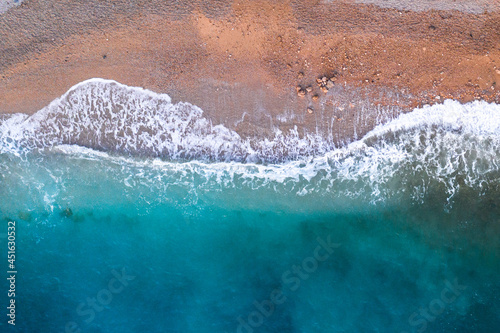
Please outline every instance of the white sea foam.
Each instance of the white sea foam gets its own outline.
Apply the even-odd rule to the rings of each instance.
[[[333,146],[317,135],[307,135],[301,138],[296,129],[285,134],[277,130],[274,138],[263,140],[244,140],[235,132],[221,125],[214,125],[204,117],[201,109],[188,103],[173,104],[167,94],[157,94],[141,88],[129,87],[113,81],[92,78],[73,87],[61,97],[55,100],[51,104],[30,117],[18,115],[3,122],[1,129],[2,149],[31,149],[37,147],[49,147],[61,144],[75,144],[101,150],[166,158],[176,160],[195,159],[217,161],[282,161],[312,154],[325,153]]]
[[[236,188],[247,187],[254,189],[268,187],[283,193],[292,193],[302,196],[319,193],[337,196],[366,196],[373,202],[405,193],[420,201],[431,186],[441,183],[450,198],[463,186],[484,189],[488,183],[500,179],[500,105],[476,102],[463,105],[458,102],[449,100],[440,105],[428,106],[403,115],[388,123],[379,125],[361,139],[343,148],[333,149],[318,136],[300,137],[296,131],[286,133],[276,132],[275,137],[268,139],[243,140],[236,133],[221,125],[215,126],[202,116],[202,110],[187,103],[172,104],[169,96],[124,86],[112,81],[94,79],[80,84],[33,116],[15,115],[0,124],[0,138],[3,152],[16,152],[37,147],[52,147],[51,151],[82,159],[93,159],[120,167],[110,167],[111,172],[125,173],[140,178],[151,187],[168,186],[174,183],[189,187],[196,182],[196,192],[220,186]],[[294,157],[287,162],[262,164],[261,161],[272,161],[276,155]],[[104,151],[112,151],[145,154],[151,157],[133,158],[122,154],[109,154]],[[130,186],[133,182],[127,177],[123,186]],[[169,157],[166,160],[150,156]]]
[[[387,124],[378,126],[362,139],[347,146],[313,158],[306,158],[285,163],[267,165],[252,163],[227,162],[207,163],[195,160],[183,163],[170,162],[158,159],[150,160],[132,159],[74,146],[58,146],[58,151],[81,158],[103,158],[117,165],[127,165],[127,173],[147,175],[146,179],[163,179],[158,182],[152,182],[147,186],[160,186],[173,183],[190,186],[196,182],[198,192],[219,187],[232,188],[248,187],[255,189],[268,187],[282,193],[294,193],[300,196],[315,194],[327,194],[331,197],[363,197],[375,202],[403,194],[411,196],[414,201],[421,201],[430,187],[441,184],[451,200],[461,186],[473,187],[480,191],[485,190],[488,183],[500,180],[500,106],[479,102],[462,105],[457,102],[448,101],[443,104],[416,110]]]

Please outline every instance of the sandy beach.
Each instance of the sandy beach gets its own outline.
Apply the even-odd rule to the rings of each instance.
[[[422,105],[438,103],[450,98],[463,102],[478,100],[500,103],[500,9],[496,1],[425,1],[416,6],[408,1],[394,3],[375,1],[197,1],[89,1],[84,4],[74,1],[54,2],[31,0],[12,7],[0,15],[0,112],[33,114],[79,82],[95,77],[115,80],[126,85],[142,87],[171,96],[174,101],[185,101],[199,106],[215,124],[221,123],[243,135],[268,135],[275,127],[284,130],[296,127],[299,131],[318,132],[333,131],[338,142],[349,141],[365,133],[379,122]]]

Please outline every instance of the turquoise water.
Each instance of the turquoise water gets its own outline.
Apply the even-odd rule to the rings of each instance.
[[[500,324],[500,106],[479,102],[464,105],[451,101],[417,110],[382,125],[345,148],[332,149],[332,144],[314,137],[300,138],[294,133],[265,141],[244,140],[224,126],[215,126],[203,118],[201,110],[189,104],[171,104],[169,97],[97,79],[83,83],[33,116],[11,115],[0,122],[0,218],[6,234],[8,221],[16,221],[16,324],[13,328],[4,317],[0,324],[0,331],[51,332],[497,332]],[[7,307],[9,300],[4,292],[1,301]],[[2,290],[9,290],[6,279],[2,281]],[[7,238],[0,240],[6,254]],[[2,267],[7,271],[6,255]]]

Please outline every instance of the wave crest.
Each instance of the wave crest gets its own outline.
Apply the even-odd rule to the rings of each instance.
[[[221,125],[213,125],[211,121],[203,117],[203,112],[200,108],[184,102],[173,104],[167,94],[158,94],[139,88],[126,86],[110,80],[92,79],[72,87],[68,92],[45,108],[30,117],[18,115],[4,122],[0,130],[4,149],[29,149],[55,146],[62,144],[74,144],[99,150],[180,160],[197,159],[201,160],[255,162],[282,161],[312,154],[324,153],[332,148],[332,144],[324,141],[319,135],[305,135],[302,139],[296,129],[286,135],[277,130],[274,138],[270,140],[243,139],[235,132]]]
[[[428,106],[400,116],[386,124],[379,125],[360,140],[341,148],[333,148],[333,144],[317,135],[299,136],[296,130],[286,134],[278,131],[273,139],[243,139],[235,132],[221,125],[214,125],[203,117],[202,110],[188,103],[172,104],[169,96],[129,87],[114,82],[94,79],[80,84],[33,116],[15,115],[0,123],[1,152],[20,152],[39,147],[57,147],[56,151],[71,155],[88,156],[89,149],[81,155],[83,147],[107,151],[167,158],[167,161],[146,159],[145,164],[136,165],[137,160],[120,157],[112,162],[139,169],[130,174],[150,174],[154,183],[146,182],[151,186],[166,173],[170,183],[183,183],[188,188],[195,181],[199,192],[220,185],[233,188],[249,187],[253,189],[270,187],[279,192],[303,196],[314,193],[331,197],[364,197],[373,202],[393,197],[410,195],[414,201],[422,201],[431,187],[446,192],[449,200],[462,187],[474,188],[481,192],[500,183],[500,105],[476,102],[463,105],[449,100],[440,105]],[[112,157],[106,153],[98,158],[111,161]],[[286,163],[262,165],[256,162],[282,162]],[[188,163],[171,162],[187,159],[192,161]]]

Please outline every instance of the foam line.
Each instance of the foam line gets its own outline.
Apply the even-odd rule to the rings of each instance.
[[[235,178],[253,186],[272,186],[287,183],[289,191],[301,195],[317,191],[335,191],[340,195],[358,195],[363,192],[375,201],[401,193],[393,187],[412,192],[417,197],[434,182],[442,183],[451,198],[461,186],[481,188],[483,182],[500,178],[500,105],[477,102],[465,104],[449,100],[440,105],[428,106],[400,116],[396,119],[376,127],[361,139],[342,148],[335,149],[319,136],[299,136],[296,130],[285,133],[277,131],[274,138],[257,138],[244,140],[235,132],[221,125],[214,125],[204,117],[201,109],[188,103],[172,104],[169,95],[155,93],[139,88],[131,88],[109,80],[93,79],[77,84],[61,97],[31,117],[16,114],[0,123],[1,152],[18,154],[40,148],[48,148],[80,158],[94,158],[162,173],[169,172],[180,175],[195,174],[209,184],[216,180],[228,186],[238,186],[233,183]],[[133,158],[129,155],[148,155],[150,158]],[[260,163],[275,162],[281,157],[281,163]]]

